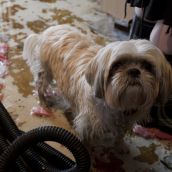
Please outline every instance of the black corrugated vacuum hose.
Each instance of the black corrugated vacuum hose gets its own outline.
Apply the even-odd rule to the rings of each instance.
[[[77,138],[71,133],[61,128],[49,126],[37,128],[26,133],[19,130],[9,114],[1,102],[0,103],[0,145],[1,150],[0,159],[0,172],[8,172],[6,171],[15,172],[20,172],[18,171],[25,172],[89,172],[90,168],[90,158],[88,152],[78,138]],[[55,141],[63,145],[70,150],[74,157],[76,162],[73,161],[58,151],[43,142],[45,141]]]

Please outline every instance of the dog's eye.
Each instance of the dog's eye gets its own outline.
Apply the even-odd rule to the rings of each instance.
[[[147,71],[153,73],[154,73],[154,67],[150,62],[144,61],[141,63],[141,67]]]
[[[115,62],[111,68],[111,70],[116,71],[122,64],[122,62],[116,62],[116,64]]]
[[[111,66],[108,78],[111,79],[111,78],[116,72],[120,67],[122,64],[122,62],[116,62]]]

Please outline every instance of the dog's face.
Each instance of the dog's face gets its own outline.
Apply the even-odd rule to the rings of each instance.
[[[143,107],[147,107],[150,105],[152,105],[159,92],[159,84],[155,66],[154,65],[150,60],[142,58],[143,57],[134,56],[125,54],[118,57],[118,60],[114,61],[111,66],[109,72],[106,82],[106,90],[104,95],[106,101],[109,106],[113,108],[113,107],[117,108],[117,107],[124,110],[136,110],[139,108]]]
[[[112,108],[116,108],[125,111],[129,111],[141,109],[146,109],[150,108],[153,104],[159,102],[164,103],[168,97],[171,92],[172,82],[172,77],[171,68],[160,51],[148,41],[144,40],[130,40],[132,41],[119,42],[113,43],[100,50],[95,58],[90,62],[86,76],[88,82],[92,87],[96,97],[104,99],[108,106]]]

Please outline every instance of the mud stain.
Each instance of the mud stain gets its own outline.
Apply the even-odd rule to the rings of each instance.
[[[15,29],[23,29],[25,27],[23,25],[17,22],[13,19],[11,20],[12,24],[12,27]]]
[[[43,14],[47,13],[47,9],[42,9],[42,13],[45,13]]]
[[[10,17],[15,15],[18,11],[27,9],[19,5],[15,4],[13,6],[9,7],[6,8],[6,12],[4,12],[2,13],[2,17],[3,21],[10,22]]]
[[[66,23],[70,24],[74,23],[75,19],[76,20],[80,22],[84,21],[80,18],[74,15],[69,11],[67,10],[57,9],[53,9],[51,10],[54,14],[53,13],[52,18],[53,20],[58,22],[60,24],[68,24]]]
[[[24,60],[20,58],[16,58],[18,59],[11,59],[11,64],[9,68],[9,72],[10,76],[14,78],[13,84],[17,86],[18,88],[19,93],[20,93],[24,96],[22,97],[26,97],[32,94],[33,88],[30,84],[30,83],[32,80],[33,79],[29,69]]]
[[[46,24],[47,23],[41,20],[36,20],[34,21],[27,22],[27,24],[28,28],[29,28],[36,33],[42,32],[44,30],[49,26]]]
[[[159,160],[158,156],[155,152],[157,145],[156,146],[153,142],[149,147],[141,146],[143,147],[138,147],[138,148],[140,151],[140,155],[139,155],[135,157],[133,158],[138,161],[143,162],[150,164],[152,164],[158,161]]]
[[[12,39],[17,43],[18,43],[19,46],[20,44],[20,50],[22,51],[23,46],[23,42],[24,40],[27,36],[27,34],[22,32],[19,32],[19,33],[12,35],[11,36]]]

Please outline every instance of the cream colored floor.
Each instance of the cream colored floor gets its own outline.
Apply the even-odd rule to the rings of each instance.
[[[23,41],[29,34],[34,32],[39,33],[49,26],[59,24],[68,23],[76,27],[93,38],[98,44],[104,45],[109,42],[127,38],[123,35],[119,36],[113,29],[113,23],[112,19],[100,11],[100,7],[94,2],[87,0],[19,0],[12,1],[8,0],[0,0],[0,41],[8,44],[10,48],[9,50],[8,57],[11,63],[8,70],[9,74],[5,78],[1,78],[0,82],[5,83],[5,88],[1,91],[4,95],[3,103],[10,113],[17,124],[22,130],[27,131],[40,126],[49,125],[53,125],[65,128],[73,132],[74,131],[61,111],[56,111],[52,117],[41,117],[30,115],[31,108],[38,105],[38,101],[37,97],[33,95],[34,88],[32,82],[32,76],[26,64],[22,59],[22,55]],[[159,161],[171,153],[172,144],[168,141],[146,140],[137,136],[133,135],[126,138],[126,141],[130,149],[130,155],[120,155],[121,162],[120,167],[116,170],[115,164],[113,168],[113,157],[107,157],[101,154],[102,159],[99,159],[97,163],[94,159],[94,162],[95,171],[117,172],[146,172],[151,171],[152,167],[157,172],[166,172],[170,171]],[[67,155],[70,156],[62,146],[58,145],[56,147]]]

